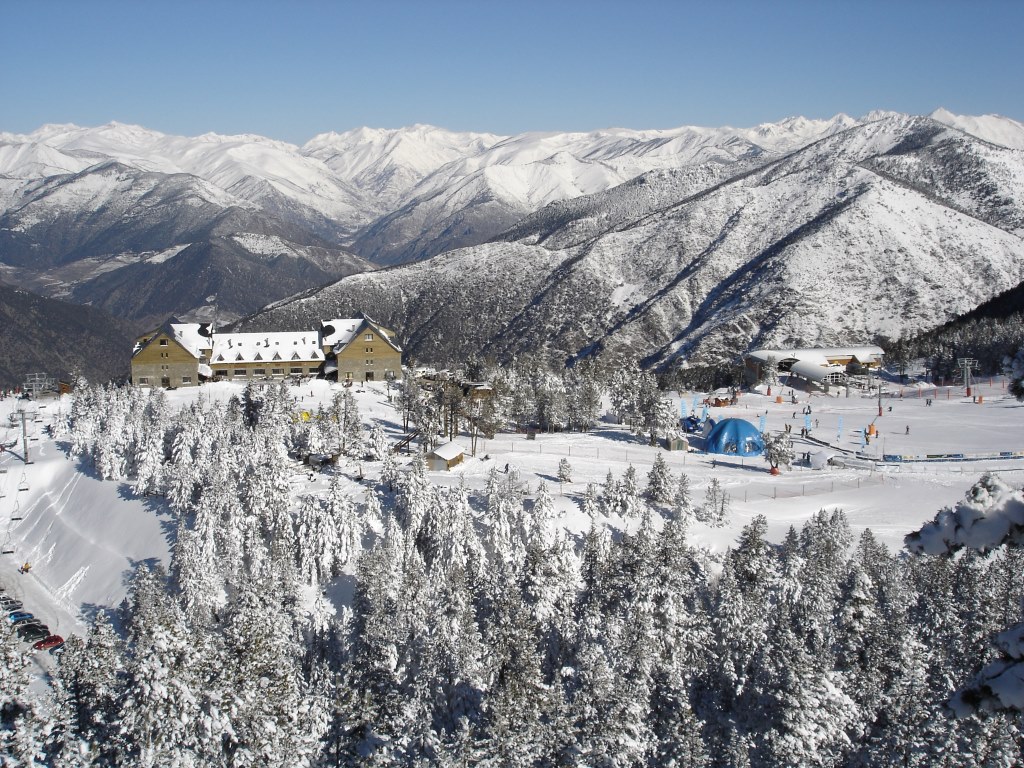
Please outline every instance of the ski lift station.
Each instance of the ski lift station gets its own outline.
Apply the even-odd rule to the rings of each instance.
[[[779,372],[797,376],[811,383],[821,385],[848,383],[851,376],[860,374],[881,367],[884,351],[879,346],[852,346],[846,347],[791,349],[759,349],[748,352],[745,358],[745,377],[748,383],[753,384],[761,380],[765,363],[772,359],[776,362]]]

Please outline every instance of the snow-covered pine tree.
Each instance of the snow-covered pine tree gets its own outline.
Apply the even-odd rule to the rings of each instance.
[[[334,396],[331,415],[337,423],[341,442],[340,447],[341,451],[347,455],[356,455],[360,453],[364,437],[364,428],[357,403],[351,389],[346,388]]]
[[[120,726],[116,739],[122,761],[147,768],[185,764],[195,759],[193,751],[198,742],[200,685],[195,676],[197,666],[195,646],[179,607],[165,595],[153,595],[156,605],[146,606],[143,600],[144,592],[136,591],[131,632],[135,639],[127,666],[127,679],[120,715]]]
[[[674,520],[685,526],[689,525],[696,515],[696,511],[693,506],[690,490],[689,479],[685,472],[681,472],[675,488],[672,500],[672,515]]]
[[[572,483],[572,467],[566,458],[564,457],[560,459],[558,467],[558,474],[557,476],[560,483]]]
[[[784,432],[773,434],[769,432],[763,432],[762,437],[764,444],[764,458],[773,472],[780,466],[790,467],[795,456],[792,442],[789,434]]]
[[[46,764],[45,745],[48,727],[47,718],[43,716],[41,709],[51,707],[53,703],[40,701],[40,694],[31,691],[32,678],[29,673],[31,659],[16,647],[14,633],[4,631],[0,643],[0,758],[6,766],[9,759],[11,766],[41,766]]]
[[[645,491],[647,498],[656,503],[663,504],[672,500],[672,480],[670,471],[661,451],[659,451],[647,476],[647,487]]]
[[[368,444],[368,451],[371,459],[377,461],[382,461],[391,454],[391,444],[386,434],[380,424],[374,424],[369,433]]]
[[[636,469],[631,463],[624,472],[619,487],[618,510],[626,519],[641,517],[647,508],[639,493],[637,482]]]
[[[1024,491],[1012,488],[996,475],[986,474],[968,492],[965,498],[952,509],[947,508],[939,512],[934,520],[906,537],[907,549],[916,554],[935,554],[952,553],[964,549],[987,551],[1002,547],[1024,547]],[[950,705],[959,716],[964,717],[981,712],[1024,712],[1024,620],[1009,627],[995,637],[998,657],[978,671],[951,699]]]
[[[712,478],[706,490],[704,503],[697,513],[697,519],[714,527],[723,527],[728,524],[730,516],[730,503],[727,492],[723,490],[717,478]]]
[[[281,597],[271,584],[250,581],[242,585],[232,605],[224,632],[225,648],[222,673],[229,699],[226,703],[231,714],[232,726],[231,737],[226,746],[229,764],[238,766],[279,765],[287,763],[298,741],[298,713],[303,703],[299,683],[301,676],[296,666],[296,652],[290,620],[280,608]]]
[[[779,371],[778,360],[773,356],[769,356],[762,362],[759,383],[765,384],[771,386],[779,384]]]
[[[380,478],[381,484],[386,487],[388,492],[393,492],[400,475],[396,458],[394,452],[390,450],[383,456]]]
[[[593,483],[588,483],[581,502],[581,510],[592,520],[601,513],[601,506],[598,493]]]
[[[297,557],[300,576],[305,583],[316,586],[332,579],[336,572],[339,556],[339,531],[332,516],[317,496],[307,495],[300,501],[296,523],[296,533]]]
[[[538,486],[530,517],[532,522],[528,541],[532,540],[543,546],[550,544],[553,536],[552,524],[555,518],[554,507],[554,501],[545,481],[541,480]]]

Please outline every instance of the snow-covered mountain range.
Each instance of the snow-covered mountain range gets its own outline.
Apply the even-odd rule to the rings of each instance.
[[[1024,280],[1024,152],[992,144],[934,119],[891,114],[832,133],[781,158],[748,166],[737,160],[735,176],[700,166],[648,173],[604,193],[553,204],[520,221],[499,241],[449,252],[430,260],[382,272],[353,275],[332,286],[267,309],[247,325],[307,322],[317,312],[331,314],[371,306],[407,340],[407,348],[417,360],[444,362],[477,351],[502,357],[533,350],[568,359],[600,350],[661,365],[688,359],[721,361],[752,345],[836,344],[919,331],[969,309]]]
[[[776,314],[793,305],[798,315],[810,308],[790,290],[785,300],[767,288],[765,271],[741,268],[769,247],[785,253],[786,275],[773,278],[799,286],[824,260],[791,258],[797,241],[864,207],[865,224],[833,232],[816,247],[827,250],[832,265],[852,267],[880,245],[876,263],[888,252],[930,246],[949,251],[1015,253],[1019,241],[1021,148],[1024,147],[1024,124],[998,116],[961,117],[939,109],[929,119],[876,111],[857,120],[842,114],[828,120],[794,118],[750,128],[615,129],[590,133],[529,133],[511,137],[418,126],[317,135],[302,147],[253,135],[182,137],[116,123],[94,128],[44,126],[31,134],[0,134],[0,279],[52,296],[101,305],[105,310],[145,323],[173,314],[223,322],[254,311],[265,303],[351,275],[321,298],[356,286],[391,285],[402,298],[359,308],[386,316],[425,354],[440,355],[440,347],[426,341],[438,332],[408,309],[443,288],[441,275],[482,288],[500,274],[497,290],[530,308],[519,322],[552,324],[564,302],[589,308],[562,334],[544,343],[559,354],[574,355],[597,340],[603,348],[641,320],[658,349],[643,350],[661,362],[696,345],[703,350],[722,346],[713,330],[738,311],[718,303],[748,284],[746,304],[761,291],[771,295]],[[781,334],[809,340],[855,332],[897,332],[945,320],[1006,287],[1017,273],[987,253],[982,260],[995,283],[939,270],[931,279],[937,285],[967,280],[972,285],[916,301],[909,312],[837,313],[845,322],[837,328],[826,317],[806,318],[791,329],[780,319],[732,333],[729,344]],[[461,332],[459,344],[482,339],[496,352],[521,348],[530,339],[522,330],[496,341],[484,332],[493,318],[499,336],[504,322],[492,317]],[[366,275],[374,267],[418,261],[444,253],[437,261]],[[877,292],[872,268],[858,281],[864,294]],[[451,301],[441,312],[422,310],[424,316],[439,317],[461,305]],[[895,199],[915,207],[904,220]],[[909,221],[929,233],[924,238],[907,229]]]

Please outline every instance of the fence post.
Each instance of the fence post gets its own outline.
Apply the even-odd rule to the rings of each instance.
[[[773,487],[773,499],[777,499],[777,487]]]

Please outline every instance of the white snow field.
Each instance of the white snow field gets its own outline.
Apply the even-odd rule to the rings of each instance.
[[[673,475],[686,471],[695,503],[701,502],[710,479],[717,478],[731,499],[731,521],[724,529],[693,523],[690,537],[714,551],[723,551],[756,513],[766,515],[771,539],[777,541],[820,509],[843,509],[856,533],[869,526],[892,550],[902,548],[904,536],[935,516],[938,509],[955,504],[984,471],[995,470],[1014,488],[1024,483],[1024,405],[1006,394],[1004,381],[986,379],[975,384],[972,397],[965,397],[963,387],[905,387],[882,400],[882,417],[876,397],[808,395],[798,391],[793,405],[788,386],[769,395],[745,392],[734,407],[708,409],[712,418],[739,417],[776,432],[791,423],[798,458],[823,447],[800,438],[808,404],[813,435],[832,444],[845,466],[817,470],[798,465],[773,477],[762,458],[737,459],[700,453],[663,452]],[[90,467],[71,457],[43,431],[59,408],[68,408],[70,396],[36,402],[8,398],[0,401],[0,442],[9,447],[0,457],[0,529],[5,554],[0,557],[0,583],[59,634],[82,633],[96,610],[115,608],[125,598],[127,577],[139,561],[168,561],[174,525],[162,498],[136,498],[126,482],[100,481]],[[555,495],[558,520],[568,533],[580,535],[592,525],[578,505],[588,483],[603,484],[609,471],[618,479],[632,463],[642,489],[657,452],[622,426],[603,422],[590,433],[537,434],[533,441],[517,433],[500,433],[491,441],[479,440],[476,457],[470,457],[468,437],[457,440],[468,449],[465,462],[450,472],[429,472],[434,483],[459,484],[481,493],[491,468],[517,467],[531,494],[543,480]],[[326,490],[329,471],[349,477],[352,493],[361,502],[366,485],[355,480],[361,474],[374,481],[381,463],[348,461],[317,475],[296,465],[292,478],[293,496]],[[366,425],[380,423],[394,440],[401,435],[401,416],[389,405],[383,383],[353,388]],[[167,393],[174,408],[199,398],[223,401],[242,390],[241,384],[219,383]],[[861,429],[874,422],[878,434],[863,451],[869,457],[962,454],[972,460],[880,462],[851,456],[862,445]],[[330,402],[339,385],[314,380],[294,389],[301,410]],[[687,413],[704,394],[670,393]],[[564,456],[572,466],[572,483],[558,483],[558,463]],[[30,464],[24,464],[20,410],[25,410]],[[640,521],[602,518],[596,521],[619,531]],[[328,591],[333,600],[343,601],[349,590],[340,584]],[[25,561],[32,565],[27,575],[17,571]],[[1022,454],[1015,458],[997,456],[1002,452]]]

